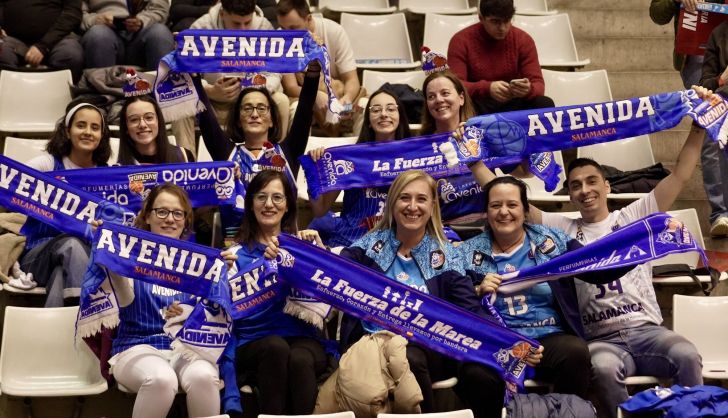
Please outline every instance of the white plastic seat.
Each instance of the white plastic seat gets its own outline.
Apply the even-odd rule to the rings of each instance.
[[[32,159],[39,155],[43,154],[49,140],[43,139],[32,139],[12,137],[5,137],[5,142],[3,151],[3,155],[16,161],[25,164]]]
[[[118,161],[119,150],[120,144],[120,139],[115,137],[111,137],[110,139],[111,155],[109,159],[108,164],[111,165],[116,164]]]
[[[65,113],[66,106],[72,100],[70,88],[72,84],[71,72],[67,70],[48,72],[18,72],[3,70],[0,74],[0,131],[8,133],[50,133],[54,131],[57,122]]]
[[[322,414],[300,415],[277,415],[259,414],[257,418],[355,418],[354,412],[350,411],[343,411],[345,412],[340,412],[328,414]]]
[[[396,7],[390,5],[388,0],[359,0],[355,1],[347,0],[319,0],[319,10],[323,10],[326,9],[335,12],[341,12],[365,14],[382,14],[391,13],[396,11]]]
[[[527,189],[529,201],[536,202],[569,202],[569,195],[555,195],[554,193],[560,189],[565,180],[565,169],[558,174],[559,182],[556,188],[553,192],[546,191],[544,182],[536,176],[525,178],[520,178],[528,187]],[[563,159],[561,151],[555,151],[553,154],[555,162],[563,168]],[[498,167],[494,173],[498,176],[502,176],[506,175]]]
[[[46,296],[46,288],[38,286],[34,288],[27,290],[17,288],[6,283],[2,284],[2,289],[10,293],[20,295],[29,295]]]
[[[582,147],[577,148],[577,157],[584,157],[593,159],[603,165],[611,166],[623,171],[630,171],[654,165],[655,161],[648,135],[641,135],[636,137]]]
[[[31,308],[8,306],[5,311],[4,327],[0,355],[0,387],[3,394],[22,397],[49,397],[94,395],[107,391],[107,382],[101,375],[98,360],[85,343],[74,344],[75,323],[79,307],[51,308]]]
[[[557,13],[555,10],[549,10],[546,0],[514,0],[514,5],[516,10],[516,14],[523,15],[551,15]]]
[[[399,13],[384,15],[358,15],[346,13],[341,13],[341,25],[349,37],[356,62],[357,67],[367,69],[412,69],[420,66],[420,62],[412,60],[412,53],[406,19],[403,13]]]
[[[538,53],[540,65],[544,67],[584,67],[590,63],[589,59],[579,59],[569,19],[568,14],[556,14],[544,16],[532,16],[514,15],[513,25],[525,31],[534,39]]]
[[[719,379],[724,380],[728,379],[728,352],[724,349],[728,343],[728,297],[714,297],[690,296],[675,294],[673,298],[673,330],[685,337],[695,345],[702,358],[703,369],[702,376],[707,379]]]
[[[399,10],[402,11],[407,10],[412,13],[423,14],[433,13],[446,14],[453,14],[457,15],[462,14],[472,14],[477,12],[476,7],[470,7],[468,0],[399,0]]]
[[[200,136],[197,147],[197,151],[196,153],[197,157],[196,162],[209,162],[213,161],[211,156],[206,146],[202,136]]]
[[[545,85],[545,95],[553,99],[556,106],[564,106],[600,102],[605,102],[613,100],[608,76],[606,70],[584,71],[574,72],[556,71],[545,69],[542,70]]]
[[[477,14],[461,15],[448,15],[428,13],[425,18],[423,41],[423,45],[428,47],[435,52],[447,55],[449,43],[454,34],[471,25],[478,22],[478,18]]]
[[[305,152],[306,153],[314,149],[322,147],[327,148],[346,145],[354,145],[359,137],[318,137],[310,136]],[[302,167],[297,174],[296,183],[298,198],[308,201],[309,197],[307,189],[307,184]],[[339,193],[336,200],[337,203],[343,203],[343,193]]]
[[[386,83],[397,84],[405,84],[410,86],[416,90],[421,90],[426,76],[424,72],[419,70],[399,72],[393,72],[369,70],[363,70],[362,85],[367,91],[370,96],[373,93]]]
[[[464,410],[459,410],[444,412],[427,413],[417,414],[399,414],[381,413],[377,415],[377,418],[473,418],[472,410],[468,409],[462,409]]]

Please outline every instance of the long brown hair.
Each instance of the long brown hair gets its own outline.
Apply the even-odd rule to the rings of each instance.
[[[436,121],[430,113],[427,104],[427,88],[430,82],[438,78],[444,77],[451,81],[455,87],[457,93],[463,95],[464,99],[464,104],[460,107],[459,116],[460,122],[464,122],[468,119],[476,115],[473,103],[464,86],[457,76],[453,73],[449,71],[435,72],[427,76],[423,84],[422,90],[425,96],[425,100],[422,115],[422,126],[420,131],[421,135],[427,135],[434,134],[436,130]]]
[[[241,224],[235,239],[239,244],[247,244],[250,248],[256,243],[261,231],[253,209],[254,205],[253,199],[255,195],[267,186],[271,182],[277,179],[282,183],[286,200],[287,211],[283,216],[281,220],[281,232],[294,234],[298,231],[297,224],[297,217],[296,196],[290,183],[283,172],[272,170],[263,170],[254,176],[247,188],[244,203],[245,210]]]
[[[399,123],[395,133],[395,140],[405,139],[411,137],[411,132],[409,127],[409,123],[405,108],[396,94],[385,88],[381,88],[370,95],[369,100],[370,104],[373,98],[381,94],[386,94],[393,98],[396,104],[399,115]],[[364,123],[362,127],[358,138],[357,143],[375,142],[375,134],[370,121],[370,107],[368,104],[365,109],[363,117]]]
[[[135,159],[133,151],[135,148],[134,142],[129,133],[127,118],[128,107],[133,103],[140,102],[152,103],[157,119],[158,133],[155,139],[156,151],[155,159],[157,163],[170,163],[185,162],[184,157],[177,148],[170,143],[166,133],[165,121],[161,109],[155,100],[150,95],[142,95],[128,98],[124,103],[121,109],[120,116],[120,139],[118,161],[119,165],[135,165]]]
[[[185,214],[185,225],[180,239],[186,239],[191,234],[194,223],[193,212],[190,200],[184,189],[172,183],[165,183],[152,188],[145,200],[141,210],[135,219],[134,226],[142,230],[150,231],[150,226],[146,221],[147,216],[151,213],[154,206],[155,201],[160,194],[164,192],[174,195],[178,198]]]

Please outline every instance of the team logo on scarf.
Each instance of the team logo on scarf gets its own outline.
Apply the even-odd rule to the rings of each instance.
[[[525,369],[526,364],[524,360],[528,357],[529,354],[536,352],[536,348],[526,341],[521,341],[513,345],[507,349],[501,349],[494,353],[493,356],[501,367],[514,376],[521,377]]]
[[[556,249],[556,245],[554,241],[551,237],[547,236],[543,242],[539,244],[538,248],[541,253],[545,255],[547,255],[554,251]]]
[[[276,259],[277,264],[283,267],[292,268],[295,262],[295,258],[286,250],[281,248],[278,255]]]
[[[150,192],[150,188],[157,185],[157,172],[145,172],[143,173],[137,173],[128,175],[129,183],[128,187],[131,192],[140,196],[142,200],[146,198]]]
[[[689,244],[692,242],[692,238],[688,230],[681,221],[675,218],[670,218],[665,220],[665,227],[662,232],[659,233],[657,240],[659,243],[680,245]]]

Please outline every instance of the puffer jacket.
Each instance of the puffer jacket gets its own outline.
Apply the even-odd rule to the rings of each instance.
[[[340,360],[339,367],[320,388],[314,414],[321,414],[352,410],[358,418],[375,418],[379,413],[420,414],[419,404],[423,399],[418,383],[410,370],[406,355],[407,340],[388,331],[380,331],[373,334],[364,336],[347,351]]]

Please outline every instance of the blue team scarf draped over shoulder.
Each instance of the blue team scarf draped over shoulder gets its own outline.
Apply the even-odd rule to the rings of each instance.
[[[110,223],[131,223],[135,217],[133,213],[90,193],[56,179],[47,173],[40,172],[0,154],[0,205],[10,210],[22,213],[68,234],[87,239],[91,238],[90,221],[100,219]]]
[[[197,355],[203,358],[216,360],[221,354],[230,337],[230,292],[227,279],[228,270],[224,260],[220,257],[219,250],[184,241],[169,238],[138,229],[111,224],[105,224],[96,231],[92,244],[91,262],[83,279],[79,315],[77,321],[77,336],[83,337],[95,334],[104,325],[119,323],[107,318],[117,306],[115,295],[103,286],[107,276],[105,269],[122,276],[201,297],[200,308],[195,307],[180,329],[175,329],[173,346],[185,355]]]
[[[311,60],[318,59],[321,63],[325,82],[329,98],[329,110],[336,115],[342,107],[336,98],[331,87],[330,60],[326,47],[318,45],[309,31],[257,30],[250,31],[204,30],[184,30],[175,36],[177,49],[160,60],[154,92],[166,120],[174,120],[193,115],[203,109],[200,103],[189,73],[259,72],[290,73],[304,71]]]
[[[598,271],[621,267],[634,266],[655,260],[671,254],[689,252],[698,252],[704,265],[708,267],[708,262],[703,250],[693,238],[688,230],[680,220],[664,213],[656,213],[622,227],[600,239],[574,251],[567,252],[544,263],[533,267],[503,275],[504,280],[498,289],[499,293],[512,293],[544,281],[553,280],[587,271]],[[538,250],[543,251],[552,251],[555,247],[555,242],[547,238]]]
[[[184,189],[189,196],[193,207],[227,205],[237,205],[242,207],[245,192],[243,184],[234,178],[234,163],[230,161],[218,162],[126,166],[56,171],[51,174],[83,190],[124,207],[135,213],[141,209],[143,201],[153,187],[166,183],[173,183]]]
[[[421,345],[458,360],[481,363],[498,371],[511,390],[522,385],[526,366],[525,359],[539,344],[499,325],[496,321],[478,316],[461,308],[392,280],[380,273],[321,249],[288,235],[283,234],[279,236],[280,252],[277,263],[279,277],[303,293],[327,303],[362,320],[374,322]]]

